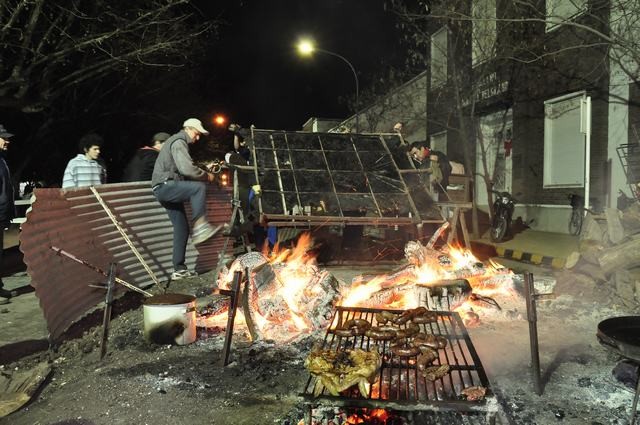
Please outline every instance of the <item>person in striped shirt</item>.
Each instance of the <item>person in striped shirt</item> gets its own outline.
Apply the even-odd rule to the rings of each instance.
[[[90,133],[81,138],[79,144],[80,149],[83,153],[79,154],[68,162],[63,177],[62,188],[66,188],[94,186],[106,183],[107,174],[106,169],[98,159],[100,155],[100,149],[103,142],[102,137],[94,133]]]

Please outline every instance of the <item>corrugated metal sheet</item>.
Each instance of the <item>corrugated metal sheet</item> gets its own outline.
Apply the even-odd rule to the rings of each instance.
[[[114,261],[118,266],[118,277],[138,287],[148,287],[153,281],[139,262],[89,188],[72,189],[36,189],[36,199],[20,234],[20,248],[47,323],[51,340],[57,340],[67,328],[104,299],[105,290],[93,288],[88,285],[107,281],[100,274],[85,266],[55,254],[49,247],[55,246],[104,270]],[[172,227],[165,210],[153,196],[148,182],[101,185],[96,188],[149,267],[161,282],[168,280],[172,271]],[[189,240],[187,248],[187,267],[202,273],[215,269],[224,241],[221,234],[196,247]],[[230,191],[208,185],[207,200],[208,221],[214,224],[229,222],[231,214]],[[187,212],[191,213],[187,202]]]

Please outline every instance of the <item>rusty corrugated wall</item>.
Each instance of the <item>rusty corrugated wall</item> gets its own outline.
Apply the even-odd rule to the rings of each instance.
[[[90,268],[54,253],[49,247],[55,246],[104,270],[114,261],[118,266],[118,277],[139,287],[146,287],[154,283],[133,253],[89,188],[70,189],[35,189],[36,199],[20,234],[20,246],[31,282],[36,291],[53,341],[60,337],[67,328],[105,298],[105,290],[90,287],[89,284],[104,283],[107,279]],[[150,268],[161,282],[168,280],[172,270],[172,227],[165,210],[153,196],[148,182],[97,185],[97,190]],[[187,248],[187,267],[202,274],[215,268],[224,240],[221,234],[196,247],[189,240]],[[208,220],[214,224],[229,222],[231,214],[230,191],[208,185],[207,202]]]

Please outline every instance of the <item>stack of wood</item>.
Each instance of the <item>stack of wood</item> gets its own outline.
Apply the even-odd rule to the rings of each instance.
[[[617,295],[619,301],[630,307],[636,307],[640,301],[640,203],[636,202],[622,211],[615,208],[608,208],[602,215],[593,215],[589,213],[585,216],[580,236],[579,251],[574,252],[567,257],[566,268],[571,271],[572,276],[582,284],[589,284],[593,286],[598,286]]]

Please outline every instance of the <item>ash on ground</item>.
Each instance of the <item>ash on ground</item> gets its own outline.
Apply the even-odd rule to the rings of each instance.
[[[303,362],[307,354],[324,334],[304,336],[287,345],[267,340],[251,343],[242,327],[237,327],[233,340],[230,365],[221,367],[224,336],[224,329],[199,330],[200,337],[195,343],[185,346],[148,344],[143,337],[143,317],[141,306],[112,319],[107,357],[99,361],[101,326],[87,330],[81,338],[67,341],[54,350],[26,357],[15,363],[3,365],[1,373],[10,375],[13,371],[29,369],[41,361],[51,361],[54,373],[28,405],[0,420],[1,424],[23,425],[64,423],[103,424],[297,424],[303,417],[304,410],[299,397],[308,378]],[[528,325],[523,297],[517,297],[507,300],[495,299],[512,313],[482,316],[480,325],[468,330],[492,385],[501,402],[498,423],[527,424],[627,424],[634,392],[614,378],[612,371],[620,359],[616,354],[600,345],[595,335],[597,324],[607,318],[635,313],[612,298],[605,300],[580,293],[567,282],[558,279],[553,295],[538,303],[538,330],[544,392],[540,397],[534,393],[531,377]],[[173,283],[170,291],[200,295],[207,294],[212,276],[204,276]],[[329,269],[342,282],[351,282],[354,276],[372,272],[370,267],[358,269],[345,267]],[[412,415],[411,423],[422,424],[438,423],[439,418],[428,412]],[[469,417],[449,413],[445,423],[473,423]],[[208,294],[197,299],[200,306],[210,302]]]

